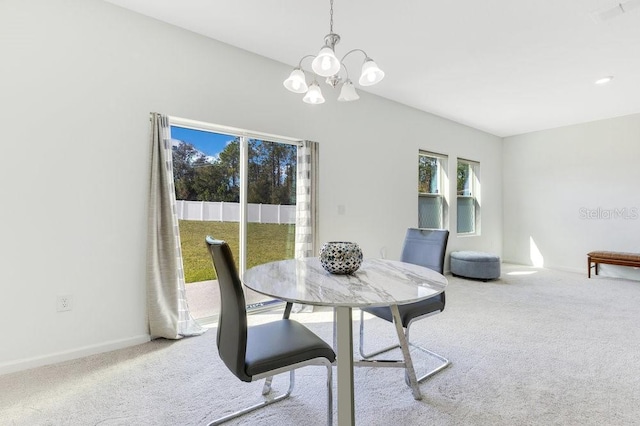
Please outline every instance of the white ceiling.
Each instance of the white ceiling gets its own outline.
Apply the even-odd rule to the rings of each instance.
[[[334,30],[342,39],[335,49],[339,58],[354,47],[365,50],[387,74],[379,85],[368,87],[368,92],[471,126],[502,137],[640,112],[640,0],[627,0],[627,12],[605,21],[596,20],[592,13],[617,7],[618,0],[401,0],[334,0]],[[112,3],[281,62],[294,67],[303,55],[316,54],[329,30],[329,0],[106,0]],[[602,86],[594,85],[595,80],[608,75],[615,76],[611,83]],[[350,58],[353,68],[359,67],[359,58]],[[264,83],[281,85],[281,80]]]

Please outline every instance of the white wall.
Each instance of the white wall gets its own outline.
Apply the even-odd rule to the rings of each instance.
[[[640,181],[640,114],[638,114],[506,138],[504,142],[504,183],[503,187],[504,217],[504,246],[505,260],[532,265],[530,240],[534,242],[543,258],[545,267],[573,270],[586,274],[587,252],[597,250],[640,252],[640,200],[638,188]],[[640,277],[639,271],[628,268],[603,265],[603,274],[615,276]]]
[[[0,162],[0,196],[5,200],[21,200],[28,207],[20,212],[3,207],[0,231],[2,237],[0,319],[3,326],[3,343],[0,347],[0,373],[143,341],[147,338],[145,303],[145,250],[149,149],[149,112],[156,111],[179,117],[320,142],[320,241],[336,239],[359,241],[366,256],[377,256],[384,246],[388,258],[397,258],[405,228],[417,225],[417,153],[420,148],[481,162],[483,194],[482,236],[467,238],[450,237],[450,248],[479,248],[501,254],[501,173],[502,140],[496,137],[362,92],[360,102],[336,103],[334,94],[326,89],[327,104],[310,107],[281,87],[290,67],[133,13],[97,0],[3,0],[0,4],[0,116],[3,140]],[[73,311],[56,313],[56,295],[73,294]],[[338,214],[338,205],[345,206],[345,214]],[[381,84],[393,84],[393,75]],[[48,204],[46,211],[34,208]]]

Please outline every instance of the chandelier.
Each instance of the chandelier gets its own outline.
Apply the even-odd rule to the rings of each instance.
[[[344,63],[346,57],[358,51],[365,55],[360,77],[358,81],[361,86],[371,86],[381,81],[385,74],[367,54],[361,49],[354,49],[348,52],[339,61],[335,53],[335,46],[340,40],[340,36],[333,32],[333,0],[330,0],[330,30],[324,39],[324,45],[317,55],[307,55],[302,57],[297,66],[283,83],[288,90],[295,93],[305,94],[302,101],[312,104],[320,104],[325,102],[316,77],[324,77],[327,84],[335,88],[341,84],[340,94],[337,100],[343,102],[359,100],[354,84],[349,77],[348,70]],[[312,72],[302,68],[303,60],[313,58],[311,65]],[[307,85],[305,71],[313,75],[313,81]]]

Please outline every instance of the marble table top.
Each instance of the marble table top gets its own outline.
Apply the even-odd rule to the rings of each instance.
[[[260,293],[289,302],[326,306],[348,306],[352,307],[381,306],[409,303],[428,298],[443,292],[448,282],[444,276],[427,268],[412,264],[383,259],[365,259],[359,269],[352,275],[333,275],[323,269],[318,258],[304,258],[287,260],[268,263],[251,268],[244,273],[243,281],[246,286]]]

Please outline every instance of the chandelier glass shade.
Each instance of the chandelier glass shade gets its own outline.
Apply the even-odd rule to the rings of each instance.
[[[334,75],[339,72],[341,67],[341,63],[335,55],[334,50],[330,46],[325,45],[320,51],[312,63],[312,68],[315,73],[323,77],[329,77]]]
[[[309,87],[303,99],[304,103],[315,104],[320,104],[326,102],[322,94],[319,86],[316,80]]]
[[[308,86],[305,80],[305,76],[303,72],[300,68],[295,68],[292,72],[289,77],[283,83],[286,88],[291,91],[295,93],[306,93],[308,89]]]
[[[317,55],[309,55],[303,56],[298,65],[283,83],[284,87],[294,93],[305,94],[303,101],[307,103],[318,104],[325,102],[316,77],[325,78],[326,83],[334,88],[341,86],[338,101],[345,102],[357,100],[359,96],[352,81],[350,80],[348,70],[344,62],[349,55],[359,52],[363,54],[364,58],[358,83],[362,86],[371,86],[378,83],[384,78],[385,74],[369,56],[361,49],[354,49],[348,52],[340,59],[336,56],[335,47],[341,37],[333,32],[333,0],[330,0],[330,33],[324,37],[324,44]],[[311,64],[311,70],[305,70],[302,62],[313,57]],[[312,75],[313,82],[307,85],[305,72]]]
[[[360,99],[351,80],[348,80],[343,83],[338,100],[338,101],[345,102],[357,100]]]
[[[359,84],[363,86],[370,86],[375,84],[381,81],[384,77],[384,73],[377,65],[372,59],[367,59],[364,63],[362,67],[362,72],[359,80]]]

